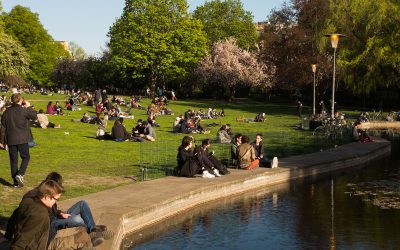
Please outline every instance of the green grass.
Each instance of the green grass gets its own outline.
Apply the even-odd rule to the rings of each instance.
[[[82,111],[66,112],[66,116],[50,116],[49,121],[61,124],[61,129],[48,129],[32,128],[35,141],[39,146],[30,149],[31,159],[25,176],[26,186],[20,189],[15,189],[4,184],[11,181],[8,153],[4,151],[0,151],[0,182],[4,183],[0,187],[0,220],[8,217],[19,202],[24,193],[37,185],[50,171],[58,171],[64,176],[66,192],[63,199],[79,196],[130,183],[131,179],[124,177],[135,175],[139,180],[140,174],[140,143],[132,142],[117,143],[112,141],[100,141],[95,139],[96,125],[86,124],[70,121],[74,119],[81,118],[84,111],[95,112],[92,107],[82,106]],[[264,132],[264,144],[268,155],[277,155],[281,157],[313,151],[311,132],[298,130],[299,119],[295,105],[290,105],[286,103],[262,102],[255,102],[244,100],[237,104],[220,101],[204,100],[189,101],[185,100],[169,103],[175,115],[156,117],[157,122],[162,126],[156,129],[157,142],[143,142],[143,157],[149,158],[150,153],[153,161],[175,163],[176,159],[177,147],[184,135],[171,133],[172,124],[176,116],[183,113],[188,109],[201,109],[206,110],[210,107],[225,109],[226,117],[202,121],[203,125],[217,122],[219,126],[209,127],[211,133],[207,135],[194,135],[197,141],[204,138],[214,138],[221,124],[230,123],[234,133],[239,132],[253,135],[258,132]],[[43,107],[44,111],[49,100],[67,100],[65,95],[44,96],[35,94],[23,96],[39,109]],[[264,123],[246,123],[235,121],[238,116],[253,118],[259,112],[265,112],[268,120]],[[146,119],[146,110],[132,110],[135,120],[125,119],[125,125],[129,132],[139,118]],[[141,104],[146,108],[149,103],[149,99],[144,99]],[[109,121],[107,131],[111,130],[114,121]],[[223,152],[219,145],[215,145],[216,151]]]

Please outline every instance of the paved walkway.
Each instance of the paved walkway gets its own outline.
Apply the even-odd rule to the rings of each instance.
[[[309,176],[316,176],[323,173],[327,173],[364,164],[384,156],[390,153],[390,143],[385,140],[376,138],[374,143],[352,143],[322,152],[280,159],[279,168],[272,169],[266,168],[260,168],[249,171],[239,170],[232,170],[230,175],[212,179],[168,177],[151,181],[136,183],[68,200],[61,202],[60,207],[65,209],[79,200],[85,200],[90,204],[97,224],[105,224],[116,233],[113,239],[106,242],[96,248],[102,250],[119,249],[122,240],[125,235],[194,206],[213,200],[247,191],[261,187],[280,183]]]

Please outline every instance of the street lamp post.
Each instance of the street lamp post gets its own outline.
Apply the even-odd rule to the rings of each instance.
[[[335,96],[335,80],[336,62],[336,51],[340,37],[344,37],[344,35],[340,34],[328,34],[324,36],[331,38],[330,39],[332,47],[334,50],[334,55],[333,74],[333,78],[332,91],[331,110],[331,117],[333,120],[334,116]]]
[[[316,76],[317,64],[313,64],[311,65],[312,67],[312,71],[314,76],[313,87],[313,116],[315,116],[316,112]]]

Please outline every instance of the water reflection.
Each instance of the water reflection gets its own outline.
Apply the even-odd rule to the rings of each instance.
[[[394,178],[393,173],[399,173],[400,167],[399,157],[396,156],[373,164],[372,167],[356,169],[346,173],[340,173],[317,180],[309,180],[277,186],[203,205],[192,209],[167,221],[132,235],[124,243],[124,249],[262,249],[399,249],[400,243],[400,210],[390,209],[384,210],[365,201],[359,196],[352,196],[348,194],[349,183],[374,183],[380,180],[390,180]],[[398,148],[393,148],[394,152],[398,153]]]

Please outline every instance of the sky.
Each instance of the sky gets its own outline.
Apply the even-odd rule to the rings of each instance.
[[[100,55],[101,51],[106,48],[106,44],[108,41],[107,33],[117,18],[121,16],[125,2],[124,0],[2,0],[3,7],[3,11],[8,13],[14,6],[19,5],[30,8],[31,11],[38,14],[42,25],[55,40],[62,41],[73,42],[84,49],[88,55]],[[242,0],[243,5],[245,10],[249,11],[253,14],[255,22],[265,21],[270,12],[274,8],[278,8],[283,4],[284,0]],[[198,6],[204,4],[207,0],[188,0],[190,13]]]

